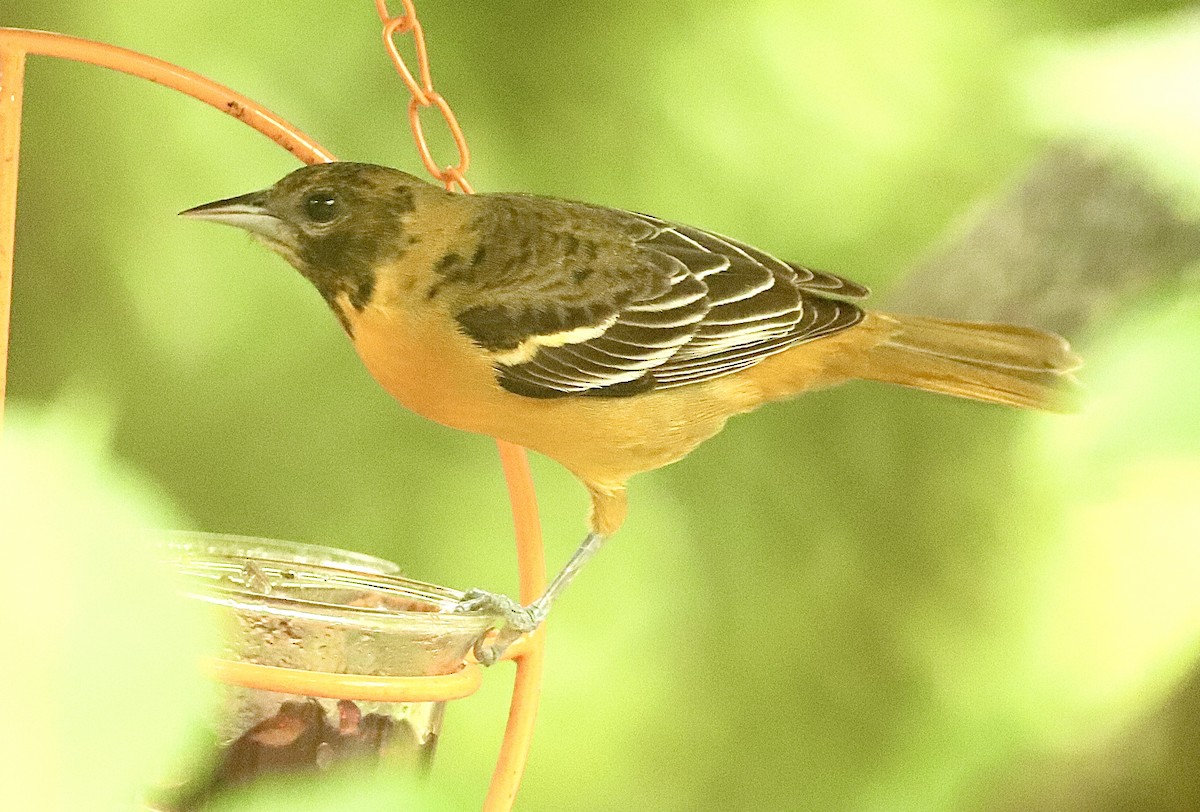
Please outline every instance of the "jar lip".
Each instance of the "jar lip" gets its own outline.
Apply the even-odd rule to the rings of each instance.
[[[270,598],[368,611],[377,614],[392,614],[398,612],[426,614],[431,610],[451,609],[463,596],[459,591],[398,576],[362,572],[300,562],[233,556],[204,556],[174,562],[175,569],[200,591],[220,595],[235,595],[247,599]],[[399,609],[361,603],[313,600],[293,596],[305,588],[362,590],[364,599],[369,596],[423,604],[431,609]]]
[[[325,545],[235,534],[187,530],[164,529],[147,533],[151,544],[168,556],[239,556],[248,558],[316,564],[354,571],[385,574],[399,574],[401,567],[394,562],[364,553],[356,552]]]
[[[167,564],[181,577],[184,593],[207,602],[273,614],[284,613],[386,623],[398,621],[443,625],[456,622],[466,626],[478,626],[481,619],[494,619],[492,612],[456,610],[464,595],[460,590],[403,577],[393,562],[321,546],[241,536],[174,531],[159,535],[155,541]],[[367,566],[376,561],[390,568],[385,572]]]

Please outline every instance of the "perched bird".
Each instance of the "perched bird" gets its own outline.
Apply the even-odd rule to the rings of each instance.
[[[961,322],[867,311],[859,304],[868,289],[848,280],[776,258],[762,250],[710,232],[642,214],[526,194],[458,195],[393,168],[337,161],[297,169],[267,189],[203,205],[181,214],[241,227],[282,256],[315,286],[341,323],[371,375],[404,406],[441,424],[508,440],[557,460],[581,481],[591,496],[590,534],[543,595],[528,607],[478,589],[469,593],[464,607],[500,609],[509,621],[483,659],[490,662],[519,634],[540,625],[554,599],[626,517],[626,483],[633,475],[672,463],[721,430],[728,418],[766,403],[853,379],[879,381],[1012,406],[1059,411],[1078,360],[1060,336],[1023,326]]]

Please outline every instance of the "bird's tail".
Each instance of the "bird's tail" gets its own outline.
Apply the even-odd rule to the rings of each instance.
[[[1063,412],[1074,411],[1075,380],[1070,373],[1082,363],[1061,336],[1033,328],[1002,324],[964,322],[914,316],[874,313],[867,318],[875,320],[881,340],[869,351],[862,367],[856,371],[858,377],[977,400],[1025,408]]]

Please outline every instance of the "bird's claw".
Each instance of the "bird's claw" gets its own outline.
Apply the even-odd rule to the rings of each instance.
[[[455,608],[455,612],[486,612],[498,615],[503,621],[495,636],[479,638],[474,647],[475,658],[483,665],[489,666],[498,661],[510,645],[522,636],[535,630],[543,619],[536,606],[523,606],[507,596],[477,589],[466,592]]]
[[[532,631],[539,625],[540,621],[534,606],[523,606],[508,596],[477,589],[473,589],[465,593],[455,608],[455,612],[483,612],[499,615],[507,626],[511,626],[522,634]]]

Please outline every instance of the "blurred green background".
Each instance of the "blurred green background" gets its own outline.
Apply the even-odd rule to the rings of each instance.
[[[550,624],[544,700],[519,810],[798,810],[1200,809],[1200,675],[1200,294],[1195,257],[1181,256],[1169,288],[1147,283],[1098,306],[1075,338],[1088,360],[1089,408],[1077,417],[1031,415],[859,383],[741,417],[682,464],[634,480],[630,522],[558,605]],[[235,232],[176,219],[179,209],[267,185],[297,165],[287,153],[227,116],[141,81],[90,67],[32,57],[28,66],[0,533],[11,565],[0,576],[9,697],[24,697],[0,759],[0,807],[105,810],[185,746],[209,699],[187,664],[207,637],[129,540],[131,526],[172,526],[318,542],[385,555],[426,581],[514,592],[512,529],[494,445],[406,414],[371,381],[321,299],[283,262]],[[451,101],[474,149],[470,179],[478,190],[532,191],[634,209],[710,228],[872,285],[882,299],[971,212],[1019,178],[1051,142],[1064,138],[1120,157],[1186,223],[1200,211],[1200,10],[1178,2],[875,0],[453,3],[419,1],[438,89]],[[339,155],[421,172],[403,114],[407,98],[380,47],[373,4],[0,0],[0,24],[59,30],[144,51],[207,75],[268,105]],[[410,808],[472,809],[483,796],[503,727],[512,669],[495,668],[478,694],[451,706],[433,775]],[[560,468],[535,458],[550,567],[561,564],[584,532],[585,495]],[[335,785],[287,809],[398,809],[404,787]]]

